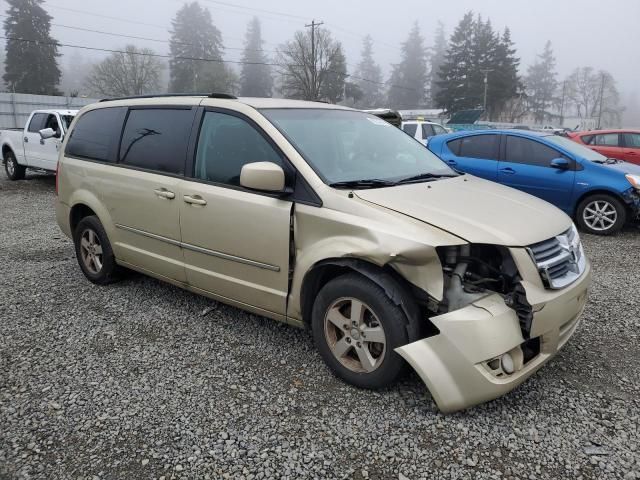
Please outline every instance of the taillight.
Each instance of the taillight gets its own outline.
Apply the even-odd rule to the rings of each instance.
[[[56,169],[56,173],[55,188],[56,195],[58,195],[59,189],[59,179],[61,168],[61,162],[58,160]]]

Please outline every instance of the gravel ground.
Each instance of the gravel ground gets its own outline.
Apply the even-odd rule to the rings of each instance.
[[[640,478],[640,383],[639,352],[640,270],[636,264],[640,247],[640,231],[634,227],[614,238],[583,237],[595,270],[595,282],[581,328],[556,358],[515,392],[466,412],[448,415],[438,413],[424,386],[413,373],[394,388],[378,392],[360,391],[332,377],[315,351],[308,333],[216,303],[137,274],[109,287],[96,287],[85,280],[75,260],[71,242],[59,232],[54,216],[54,177],[31,175],[28,181],[10,183],[0,174],[0,451],[0,478],[228,478],[479,479]]]

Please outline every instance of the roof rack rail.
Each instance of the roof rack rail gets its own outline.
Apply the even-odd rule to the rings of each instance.
[[[151,98],[183,97],[203,97],[223,99],[236,99],[238,98],[230,94],[222,93],[169,93],[165,94],[155,94],[143,95],[120,97],[108,98],[102,99],[98,102],[104,102],[122,100],[144,99]]]

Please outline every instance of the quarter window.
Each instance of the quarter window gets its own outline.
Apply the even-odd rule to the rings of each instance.
[[[552,160],[563,156],[561,153],[539,142],[520,137],[512,136],[507,136],[506,149],[506,162],[518,163],[531,165],[549,167]]]
[[[217,112],[206,112],[203,121],[198,142],[195,166],[195,177],[204,180],[234,186],[240,186],[240,174],[243,166],[249,163],[258,162],[272,162],[284,168],[284,161],[280,155],[255,128],[246,121],[236,116]]]
[[[113,161],[117,150],[117,146],[121,132],[123,120],[126,113],[126,108],[112,108],[94,109],[85,113],[79,118],[70,134],[65,151],[65,155],[101,161]]]
[[[33,133],[37,133],[44,128],[44,124],[46,120],[47,114],[41,113],[37,113],[32,116],[28,129],[28,132]]]
[[[434,132],[431,124],[422,124],[422,138],[425,139],[434,136]]]
[[[435,135],[446,134],[447,132],[444,128],[438,125],[432,125],[434,132]]]
[[[130,110],[126,123],[121,144],[119,158],[122,164],[165,173],[178,174],[183,174],[184,170],[189,138],[194,114],[192,109],[154,109],[136,109]]]

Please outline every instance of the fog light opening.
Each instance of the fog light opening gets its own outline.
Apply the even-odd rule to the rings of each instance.
[[[503,371],[508,374],[512,374],[515,370],[515,366],[514,361],[512,357],[509,353],[506,353],[501,357],[500,362]]]

